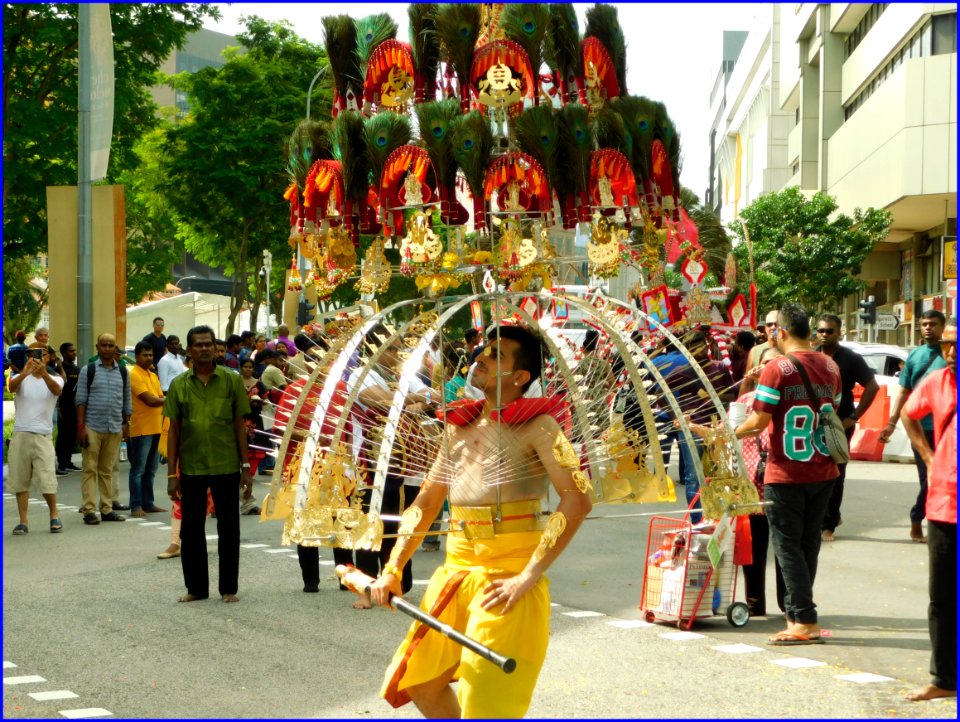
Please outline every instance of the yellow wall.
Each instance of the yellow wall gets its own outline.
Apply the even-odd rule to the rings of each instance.
[[[124,192],[122,186],[94,186],[92,195],[93,211],[93,338],[105,331],[116,335],[118,344],[123,347],[126,343],[126,237]],[[78,203],[76,186],[54,186],[46,188],[48,219],[48,300],[51,339],[55,345],[68,341],[77,343]]]

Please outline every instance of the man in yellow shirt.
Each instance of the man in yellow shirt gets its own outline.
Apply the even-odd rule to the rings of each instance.
[[[151,344],[142,340],[135,347],[136,365],[130,369],[130,381],[133,413],[131,418],[129,438],[127,444],[130,465],[129,482],[131,517],[143,517],[148,513],[168,511],[155,505],[153,484],[159,461],[158,447],[161,432],[164,398],[157,375],[151,371],[154,356]]]

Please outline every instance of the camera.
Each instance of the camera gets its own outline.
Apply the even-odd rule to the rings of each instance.
[[[42,360],[43,356],[43,349],[39,348],[30,349],[30,358],[38,360]]]

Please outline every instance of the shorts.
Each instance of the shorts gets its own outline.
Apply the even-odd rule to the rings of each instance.
[[[58,487],[56,474],[55,453],[51,435],[44,435],[20,431],[13,431],[7,456],[8,472],[5,481],[6,491],[13,493],[29,492],[32,485],[39,490],[41,494],[56,494]]]

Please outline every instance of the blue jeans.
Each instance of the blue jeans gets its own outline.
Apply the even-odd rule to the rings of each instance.
[[[818,482],[765,484],[764,499],[772,504],[766,509],[774,551],[782,569],[785,586],[784,603],[787,621],[805,624],[816,624],[818,618],[813,596],[813,587],[817,569],[823,519],[833,490],[834,480]]]
[[[127,442],[128,459],[130,464],[129,478],[130,504],[131,509],[144,508],[150,508],[155,506],[153,486],[159,460],[158,449],[160,434],[154,435],[131,436]]]
[[[692,446],[688,443],[682,434],[677,439],[680,452],[680,474],[681,480],[685,487],[685,493],[688,507],[700,488],[699,478],[697,472],[697,466],[694,459],[694,453],[698,459],[702,457],[704,446],[702,439],[694,435]],[[702,515],[698,512],[691,512],[690,517],[691,523],[695,524],[701,521]],[[693,509],[702,509],[699,498]]]

